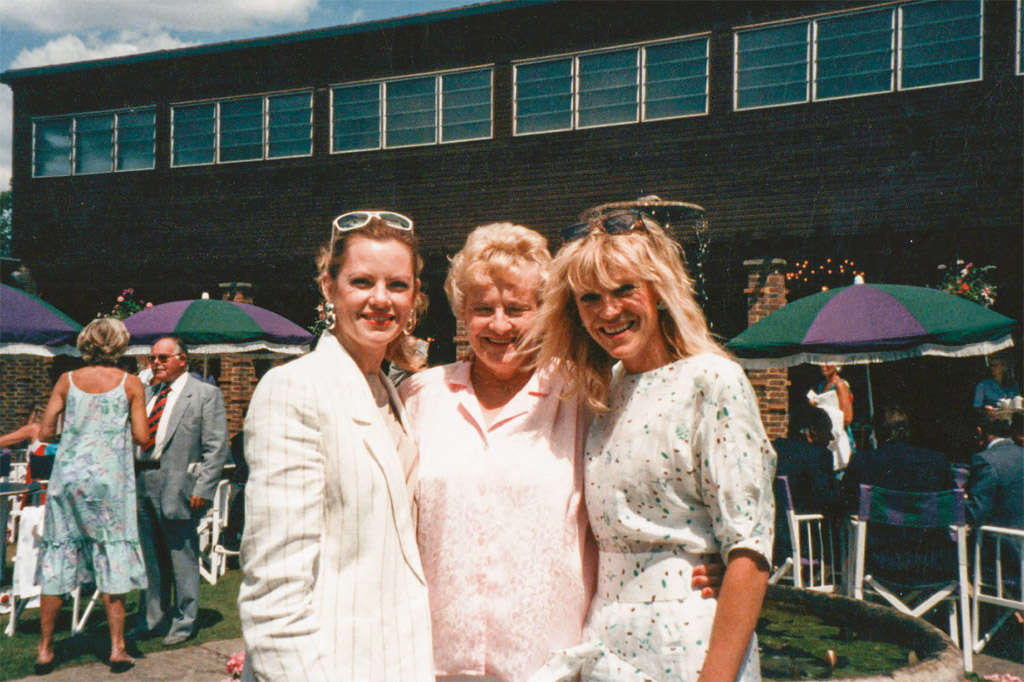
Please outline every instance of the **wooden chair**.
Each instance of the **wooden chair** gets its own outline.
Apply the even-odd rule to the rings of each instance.
[[[830,519],[819,513],[796,513],[787,476],[777,476],[775,482],[776,514],[785,514],[790,540],[791,552],[782,565],[776,568],[769,580],[769,584],[775,584],[788,576],[795,587],[825,592],[834,592],[836,585],[836,556]]]
[[[986,645],[1011,617],[1024,611],[1024,530],[985,525],[974,530],[974,559],[972,601],[972,638],[971,647],[974,653],[980,653]],[[1002,612],[993,626],[982,635],[979,610],[981,604],[989,604],[999,608]],[[1013,566],[1009,576],[1004,569]]]

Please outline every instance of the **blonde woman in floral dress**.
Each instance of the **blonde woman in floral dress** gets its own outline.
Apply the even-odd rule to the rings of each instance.
[[[79,335],[77,345],[88,366],[62,375],[56,384],[44,414],[39,436],[44,442],[54,439],[58,417],[64,413],[64,426],[47,492],[46,511],[37,574],[41,590],[41,634],[36,664],[37,673],[47,673],[54,667],[53,630],[63,595],[86,583],[93,583],[103,596],[111,642],[110,665],[115,672],[127,670],[133,663],[126,650],[124,635],[125,608],[124,593],[148,586],[138,535],[132,441],[142,446],[149,438],[142,381],[114,366],[128,345],[129,335],[122,322],[112,318],[100,318],[87,325]]]
[[[776,459],[759,418],[754,394],[742,370],[713,342],[681,261],[681,250],[655,222],[629,211],[566,229],[567,244],[555,259],[536,328],[545,330],[539,365],[562,360],[571,386],[580,391],[597,414],[589,432],[584,459],[584,488],[591,527],[599,544],[598,586],[584,627],[584,643],[556,654],[533,680],[684,680],[689,681],[760,680],[760,674],[754,630],[766,590],[774,521],[772,486]],[[720,554],[727,566],[718,600],[703,600],[690,586],[690,575],[711,554]]]

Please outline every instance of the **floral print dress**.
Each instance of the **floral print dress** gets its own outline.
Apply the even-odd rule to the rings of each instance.
[[[73,378],[69,373],[69,389],[66,403],[64,427],[47,492],[44,527],[37,574],[43,595],[64,595],[83,584],[94,583],[102,594],[121,594],[146,587],[147,583],[138,535],[129,405],[123,379],[118,387],[101,394],[87,393],[75,386]]]
[[[615,369],[609,392],[610,411],[596,418],[590,430],[585,457],[585,495],[591,525],[600,547],[597,593],[591,604],[582,645],[557,653],[533,680],[581,679],[586,680],[697,680],[707,650],[717,601],[703,598],[690,587],[692,567],[703,562],[706,554],[719,554],[725,559],[734,548],[752,549],[770,561],[774,526],[773,482],[776,458],[760,420],[753,390],[738,364],[716,354],[698,354],[644,373],[627,374],[620,364]],[[761,680],[755,636],[737,680]]]

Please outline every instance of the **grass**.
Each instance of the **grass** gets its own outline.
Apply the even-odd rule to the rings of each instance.
[[[197,636],[179,647],[210,641],[240,638],[241,632],[236,601],[241,580],[241,570],[230,571],[213,586],[202,581],[200,592],[199,628]],[[59,667],[66,667],[107,660],[109,653],[109,635],[102,604],[98,601],[84,631],[73,638],[70,633],[71,605],[68,599],[58,617],[55,639],[55,654]],[[12,680],[32,675],[40,631],[38,610],[28,609],[18,621],[14,638],[1,634],[2,665],[0,665],[0,680]],[[155,651],[174,650],[162,647],[159,636],[141,642],[129,643],[129,651],[136,658]],[[126,601],[128,613],[126,629],[132,629],[138,604],[139,592],[128,594]],[[2,620],[5,626],[7,621],[5,616]]]

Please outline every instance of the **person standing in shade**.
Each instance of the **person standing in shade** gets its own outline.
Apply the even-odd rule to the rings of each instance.
[[[219,389],[189,376],[187,346],[177,337],[163,337],[153,345],[149,358],[156,383],[148,388],[149,440],[139,453],[136,464],[140,535],[149,583],[137,617],[133,637],[145,638],[166,619],[170,620],[169,630],[162,642],[165,646],[180,644],[196,634],[199,602],[199,555],[197,527],[203,511],[213,498],[228,452],[227,426],[223,398]]]

